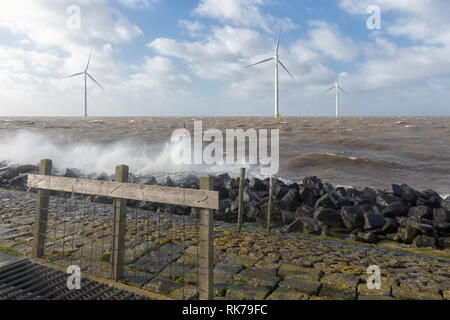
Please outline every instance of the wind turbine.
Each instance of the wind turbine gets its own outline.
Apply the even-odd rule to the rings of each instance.
[[[273,57],[263,60],[253,64],[246,67],[244,68],[249,68],[263,63],[268,62],[273,60],[275,65],[275,119],[279,119],[279,89],[278,78],[279,80],[278,73],[278,64],[280,64],[292,78],[295,82],[296,81],[294,77],[292,75],[284,65],[279,59],[278,55],[280,42],[281,30],[280,31],[278,36],[278,40],[276,46],[275,52]]]
[[[88,77],[96,84],[101,88],[103,89],[103,88],[88,72],[92,51],[91,49],[86,68],[84,71],[79,73],[64,77],[63,79],[77,76],[82,75],[84,75],[85,95],[85,104],[84,119],[87,119],[88,116],[87,111],[87,79]]]
[[[336,99],[336,117],[339,122],[340,117],[339,108],[339,90],[340,90],[346,94],[348,94],[345,90],[340,87],[339,80],[339,75],[337,72],[336,76],[335,85],[330,88],[327,90],[323,92],[326,93],[334,89],[335,89]]]

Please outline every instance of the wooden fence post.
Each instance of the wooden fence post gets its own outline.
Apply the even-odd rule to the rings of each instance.
[[[46,190],[38,189],[37,192],[37,209],[35,217],[34,231],[33,236],[33,244],[32,253],[33,257],[37,258],[41,258],[44,256],[44,252],[46,236],[46,232],[48,216],[49,206],[49,200],[50,192]],[[52,167],[52,160],[46,159],[40,160],[40,175],[51,175]]]
[[[117,281],[123,277],[124,267],[125,238],[126,226],[127,200],[123,199],[115,199],[113,205],[113,212],[112,231],[113,235],[112,248],[112,256],[113,279]],[[125,165],[120,165],[116,167],[115,176],[115,181],[118,182],[127,183],[128,181],[129,167]]]
[[[269,195],[267,213],[267,232],[271,232],[271,218],[272,210],[271,205],[272,207],[273,189],[273,180],[271,176],[269,184]]]
[[[199,296],[200,300],[213,300],[213,235],[214,211],[210,209],[200,209],[200,232],[199,255]],[[214,176],[206,175],[200,178],[200,189],[207,190],[214,190]]]
[[[245,172],[246,170],[245,168],[241,168],[240,173],[239,195],[238,209],[238,213],[237,230],[239,232],[241,231],[243,219],[244,203],[243,195],[244,189]]]

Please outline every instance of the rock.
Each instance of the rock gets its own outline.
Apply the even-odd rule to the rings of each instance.
[[[431,234],[433,229],[434,228],[430,225],[417,222],[412,220],[408,220],[407,224],[407,228],[410,228],[415,229],[421,234]]]
[[[450,199],[449,201],[450,195],[446,200],[442,199],[440,202],[440,204],[441,208],[446,209],[444,210],[450,211]]]
[[[393,234],[397,232],[398,230],[398,224],[393,220],[388,218],[387,217],[386,222],[383,226],[381,230],[384,234]]]
[[[261,180],[257,178],[250,178],[249,184],[249,188],[253,190],[254,191],[266,191],[268,190],[268,186]]]
[[[67,168],[64,175],[62,176],[69,178],[79,178],[81,177],[81,173],[78,169],[72,168]]]
[[[385,217],[389,217],[389,218],[401,216],[405,216],[407,213],[407,209],[402,203],[397,201],[390,204],[385,208],[382,211],[382,215]]]
[[[374,230],[382,227],[386,224],[386,220],[381,215],[368,211],[370,212],[366,212],[363,214],[364,222],[364,230]]]
[[[312,207],[314,207],[316,201],[320,196],[319,191],[313,187],[311,186],[301,186],[298,193],[300,202],[310,205]]]
[[[158,185],[158,183],[155,177],[151,176],[152,177],[147,178],[143,184],[148,185]]]
[[[450,249],[450,237],[442,237],[438,239],[437,244],[440,249]]]
[[[254,206],[249,206],[248,210],[244,211],[246,212],[246,220],[250,222],[255,222],[260,214],[260,211],[258,207]]]
[[[18,189],[22,191],[25,191],[27,188],[27,180],[28,174],[21,174],[11,179],[10,179],[8,183],[11,188]]]
[[[237,181],[235,180],[237,179],[231,179],[225,181],[223,185],[223,189],[218,189],[220,195],[222,191],[223,195],[224,193],[224,196],[229,197],[233,199],[235,199],[238,197],[239,191],[239,186]]]
[[[419,235],[414,239],[413,244],[414,247],[417,248],[429,247],[434,248],[436,247],[436,240],[435,238],[423,235]]]
[[[345,227],[346,227],[348,231],[352,231],[355,229],[364,227],[363,226],[363,219],[362,212],[356,207],[347,207],[349,206],[341,208],[340,213],[341,218]]]
[[[311,207],[305,204],[298,207],[295,212],[295,217],[298,218],[304,216],[312,218],[314,213],[314,209]]]
[[[435,224],[436,229],[440,232],[443,233],[450,233],[450,223],[442,222],[440,223]]]
[[[426,206],[422,206],[413,207],[409,209],[408,216],[408,217],[412,218],[416,218],[423,219],[423,218],[428,219],[432,217],[432,209]]]
[[[450,222],[450,211],[448,211],[443,208],[437,208],[433,210],[433,220],[439,222]]]
[[[331,193],[327,193],[317,200],[315,204],[314,209],[323,208],[328,208],[336,210],[338,209],[337,200],[336,194]]]
[[[424,197],[426,196],[410,187],[406,184],[402,184],[401,186],[402,192],[402,196],[401,196],[405,201],[415,203],[418,198],[420,197]]]
[[[181,179],[177,185],[178,187],[192,189],[198,189],[199,187],[200,181],[198,177],[192,174],[188,174],[190,175],[185,176]]]
[[[273,179],[273,193],[274,197],[278,200],[281,200],[289,191],[290,190],[282,181],[277,179]]]
[[[289,211],[283,210],[282,213],[282,221],[283,225],[288,225],[294,222],[295,218],[294,213]]]
[[[368,232],[362,233],[364,232],[358,232],[357,235],[357,239],[360,241],[370,243],[376,243],[377,241],[377,237],[375,233],[373,232]]]
[[[290,189],[282,199],[281,201],[282,207],[286,210],[293,212],[295,211],[299,203],[299,199],[298,190],[296,189]]]
[[[249,189],[248,187],[244,189],[243,194],[243,199],[244,203],[248,203],[253,200],[257,200],[257,196],[252,192],[250,188]]]
[[[309,185],[314,187],[315,189],[322,190],[324,189],[324,187],[321,180],[318,178],[314,176],[310,177],[306,177],[303,181],[303,185]]]
[[[315,220],[317,220],[328,226],[333,227],[342,227],[343,223],[340,215],[336,210],[325,208],[321,208],[323,209],[318,209],[315,211],[313,216]]]
[[[299,232],[307,234],[312,234],[319,235],[322,231],[322,224],[321,222],[308,217],[298,217],[292,224],[285,228],[286,232]]]
[[[397,201],[399,201],[394,197],[384,193],[380,193],[376,198],[375,200],[376,204],[377,204],[383,207],[388,207],[393,203]]]
[[[399,241],[404,243],[407,244],[411,244],[416,236],[419,235],[420,231],[414,228],[408,227],[410,228],[400,228],[394,238],[395,241]]]

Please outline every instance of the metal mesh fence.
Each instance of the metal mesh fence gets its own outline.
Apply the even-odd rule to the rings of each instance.
[[[190,210],[181,210],[181,215],[173,214],[175,208],[167,205],[165,210],[151,211],[151,204],[134,201],[130,201],[126,215],[124,262],[124,272],[121,282],[176,299],[196,299],[199,295],[198,283],[199,273],[198,263],[199,259],[199,228],[198,219],[188,216]],[[61,192],[52,192],[52,197],[45,191],[41,196],[48,201],[47,225],[45,234],[44,259],[49,262],[65,268],[74,265],[80,267],[81,271],[98,277],[109,279],[113,278],[113,269],[112,256],[114,255],[112,221],[114,206],[90,202],[86,196]],[[45,206],[40,209],[46,211]]]

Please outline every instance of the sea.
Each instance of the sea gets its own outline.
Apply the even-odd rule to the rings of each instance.
[[[227,129],[260,130],[279,130],[279,171],[274,176],[289,182],[299,182],[309,176],[315,176],[336,186],[369,187],[389,190],[392,184],[406,184],[418,190],[432,189],[445,197],[450,193],[450,117],[415,117],[341,118],[339,122],[332,118],[312,118],[290,117],[278,119],[251,117],[208,118],[196,117],[148,117],[92,118],[87,119],[63,117],[46,118],[26,117],[0,118],[0,161],[3,165],[36,164],[43,158],[52,159],[54,167],[62,171],[68,168],[75,169],[87,174],[113,174],[117,164],[128,164],[134,176],[181,176],[185,174],[226,173],[238,176],[240,167],[246,167],[248,176],[264,177],[258,165],[230,164],[174,164],[172,156],[176,146],[171,140],[174,130],[185,128],[193,134],[195,121],[201,121],[203,130],[218,129],[225,134]]]

